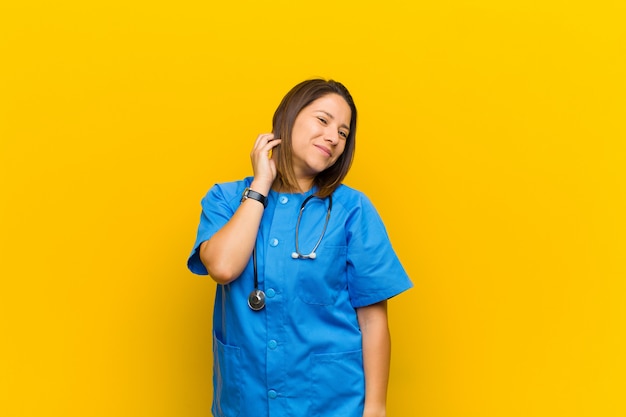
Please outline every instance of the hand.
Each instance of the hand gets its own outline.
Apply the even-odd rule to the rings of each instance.
[[[254,180],[255,186],[250,188],[264,195],[267,195],[277,175],[275,160],[273,158],[272,150],[281,143],[280,139],[274,137],[273,133],[259,135],[256,140],[252,151],[250,155],[251,159],[254,176]]]

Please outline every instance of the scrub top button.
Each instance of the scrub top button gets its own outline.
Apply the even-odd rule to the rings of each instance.
[[[270,340],[268,343],[268,347],[272,350],[276,349],[277,345],[277,344],[276,340]]]
[[[276,293],[274,289],[272,287],[265,292],[267,297],[269,298],[273,298],[274,297]]]
[[[270,246],[275,247],[277,246],[279,242],[278,239],[274,238],[270,240]]]
[[[268,393],[268,397],[271,399],[275,399],[277,396],[277,392],[274,390],[269,390]]]
[[[289,200],[290,199],[286,196],[281,196],[279,200],[282,205],[286,204]]]

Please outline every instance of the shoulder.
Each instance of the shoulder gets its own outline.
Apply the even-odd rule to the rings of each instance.
[[[221,201],[230,204],[236,203],[238,206],[244,189],[249,186],[252,181],[252,177],[247,177],[243,179],[235,181],[219,183],[213,185],[208,191],[202,200],[203,204],[209,204]]]
[[[373,205],[369,198],[362,192],[344,184],[342,184],[337,188],[333,194],[333,204],[339,206],[348,211],[358,210],[362,210],[364,209],[368,211],[374,209]]]
[[[333,200],[342,201],[357,201],[363,199],[367,199],[366,195],[362,192],[342,183],[333,193]]]

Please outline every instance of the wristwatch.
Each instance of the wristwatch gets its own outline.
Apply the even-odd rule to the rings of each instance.
[[[263,204],[264,207],[267,207],[268,201],[267,197],[253,190],[248,187],[246,187],[242,195],[241,202],[245,201],[247,199],[252,199],[258,201]]]

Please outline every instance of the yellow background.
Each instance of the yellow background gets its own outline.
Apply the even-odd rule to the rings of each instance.
[[[416,287],[390,302],[393,360],[388,415],[397,417],[626,416],[626,29],[626,7],[623,1],[452,0],[419,2],[176,1],[13,1],[0,4],[0,350],[0,416],[208,416],[211,398],[210,320],[214,283],[186,271],[186,260],[195,236],[201,197],[213,183],[250,175],[249,150],[258,133],[269,131],[272,113],[285,92],[298,81],[319,75],[344,81],[361,111],[356,161],[346,183],[367,193],[380,211],[396,249]]]

